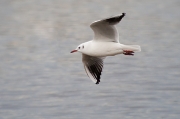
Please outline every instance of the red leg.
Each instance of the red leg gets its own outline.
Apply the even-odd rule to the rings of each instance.
[[[133,55],[131,56],[135,55],[133,53],[135,52],[128,50],[123,50],[123,54],[126,55]]]

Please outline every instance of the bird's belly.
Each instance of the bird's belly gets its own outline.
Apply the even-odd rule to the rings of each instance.
[[[98,43],[100,44],[96,43],[95,46],[94,44],[92,49],[91,47],[91,51],[90,49],[88,55],[98,57],[112,56],[123,53],[122,47],[120,43],[108,42],[106,43],[105,41],[104,43]]]
[[[102,53],[99,49],[99,52],[96,52],[98,53],[94,55],[101,56],[112,56],[123,53],[123,50],[121,49],[110,49],[106,48],[108,49],[104,49]]]

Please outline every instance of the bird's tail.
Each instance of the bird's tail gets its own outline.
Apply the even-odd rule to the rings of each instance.
[[[124,45],[123,50],[127,50],[139,52],[141,51],[141,47],[138,45]]]

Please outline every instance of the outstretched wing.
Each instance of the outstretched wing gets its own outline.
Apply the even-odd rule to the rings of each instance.
[[[94,40],[98,40],[110,42],[119,42],[119,35],[118,31],[115,26],[115,25],[121,21],[121,20],[125,15],[125,13],[122,13],[122,15],[116,15],[116,16],[104,19],[93,22],[90,26],[94,32]]]
[[[106,57],[93,57],[88,55],[82,54],[82,59],[84,66],[86,72],[89,77],[94,83],[99,84],[100,80],[101,73],[103,68],[103,59]]]

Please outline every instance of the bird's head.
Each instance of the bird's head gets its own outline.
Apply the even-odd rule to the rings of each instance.
[[[76,49],[71,51],[70,53],[73,53],[79,51],[77,52],[82,52],[84,48],[84,44],[80,44]]]

